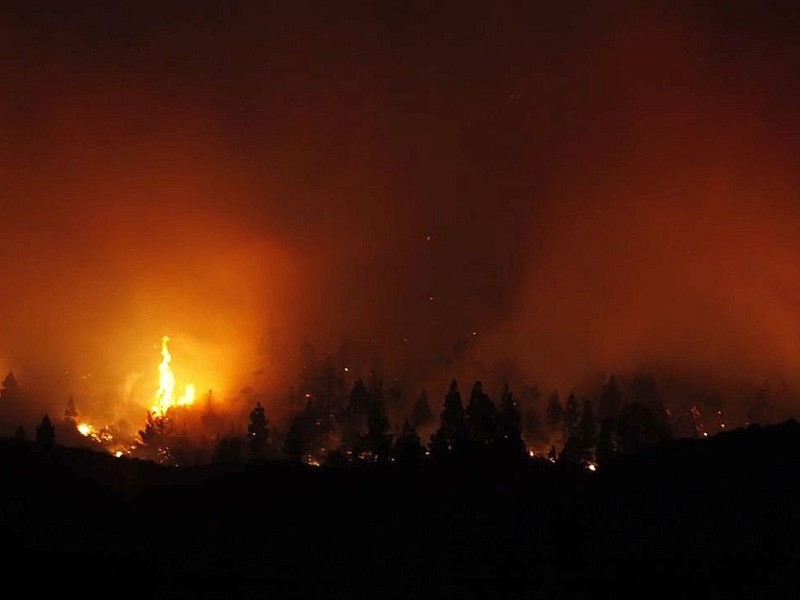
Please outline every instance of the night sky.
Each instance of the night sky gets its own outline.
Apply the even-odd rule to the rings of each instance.
[[[3,2],[0,11],[0,282],[0,370],[15,372],[44,406],[59,412],[69,391],[108,419],[126,407],[148,405],[162,334],[171,336],[175,374],[225,398],[246,385],[283,394],[297,373],[300,343],[307,339],[321,356],[337,352],[345,335],[367,365],[378,362],[386,376],[402,378],[412,393],[427,385],[437,398],[451,378],[527,381],[565,390],[597,374],[655,365],[664,369],[710,372],[714,377],[785,378],[789,386],[800,384],[800,146],[798,13],[789,5],[666,2],[646,9],[623,3],[557,7],[549,3],[445,3],[91,2]]]

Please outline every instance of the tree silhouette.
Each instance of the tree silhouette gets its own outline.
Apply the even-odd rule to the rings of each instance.
[[[154,415],[151,411],[147,411],[145,429],[139,431],[139,435],[142,441],[145,445],[155,445],[161,442],[173,432],[174,426],[172,418],[168,414],[158,415]]]
[[[319,405],[318,409],[326,413],[326,419],[335,409],[340,408],[339,402],[343,393],[343,389],[344,381],[339,372],[336,366],[332,355],[328,355],[323,363],[319,366],[317,371],[311,381],[311,392],[312,396]]]
[[[617,419],[613,417],[606,417],[601,421],[598,434],[595,454],[597,462],[602,465],[606,464],[612,461],[616,455],[621,452],[621,442],[617,430]]]
[[[212,389],[209,389],[205,397],[203,410],[204,414],[213,414],[214,410],[214,405],[215,401]]]
[[[584,405],[576,431],[579,440],[580,448],[587,453],[592,453],[595,446],[598,427],[591,400],[587,398],[584,402]]]
[[[468,440],[477,446],[488,446],[494,442],[496,434],[498,415],[496,408],[488,395],[484,392],[481,381],[476,381],[472,389],[466,412],[466,419]]]
[[[295,416],[292,420],[286,437],[284,441],[283,451],[289,459],[295,462],[302,462],[309,449],[309,437],[310,437],[308,417],[305,412]]]
[[[52,448],[55,444],[55,430],[48,415],[45,414],[36,429],[36,443],[45,448]]]
[[[768,411],[772,396],[771,389],[768,381],[764,381],[762,385],[759,389],[755,397],[748,408],[747,415],[749,423],[764,424],[767,422]]]
[[[268,421],[263,406],[258,401],[250,414],[250,422],[248,425],[248,441],[251,453],[255,454],[259,454],[263,451],[267,444],[269,431],[268,426]]]
[[[362,379],[357,379],[349,395],[347,405],[342,418],[340,449],[347,458],[356,458],[362,451],[362,438],[366,435],[368,428],[368,413],[371,400],[370,395]]]
[[[19,425],[15,432],[14,437],[15,440],[20,442],[24,442],[26,439],[26,435],[25,430],[23,425]]]
[[[312,387],[312,382],[317,364],[316,353],[314,346],[310,344],[307,340],[303,340],[299,352],[299,356],[301,368],[300,377],[302,392],[309,392]]]
[[[402,427],[401,432],[394,444],[393,454],[397,462],[403,464],[415,464],[419,462],[424,455],[424,449],[421,443],[420,438],[412,424],[407,420],[405,420]]]
[[[664,429],[660,421],[647,406],[638,402],[634,402],[627,405],[623,408],[617,419],[617,431],[619,438],[621,452],[625,454],[637,452],[648,446],[653,445],[668,437],[668,433]]]
[[[563,421],[565,439],[569,439],[574,434],[581,415],[577,400],[574,392],[571,392],[568,397],[564,410]]]
[[[78,414],[75,407],[74,400],[72,396],[70,396],[67,402],[64,414],[64,423],[68,428],[73,429],[77,426],[77,420]]]
[[[524,456],[526,453],[526,447],[522,438],[521,419],[520,411],[517,403],[509,389],[508,383],[505,383],[501,397],[501,404],[498,421],[497,434],[497,443],[502,453],[511,456]]]
[[[215,408],[215,398],[211,389],[209,389],[205,397],[203,408],[200,419],[205,433],[209,435],[219,435],[225,430],[225,419]]]
[[[665,438],[671,437],[671,427],[669,423],[668,416],[664,405],[654,376],[649,373],[639,373],[634,378],[631,387],[631,391],[632,401],[641,403],[649,409],[655,418],[659,428],[661,430],[660,437]]]
[[[17,399],[19,389],[18,382],[13,372],[9,372],[3,380],[2,385],[0,388],[0,401],[8,402]]]
[[[586,399],[577,424],[565,441],[564,447],[560,458],[565,461],[581,464],[595,459],[595,449],[597,441],[597,424],[591,400]]]
[[[541,438],[543,433],[542,430],[543,421],[539,405],[539,401],[541,394],[536,385],[528,385],[523,388],[521,401],[523,416],[523,430],[525,437],[532,440]]]
[[[434,417],[430,405],[429,399],[425,390],[423,389],[420,395],[415,402],[411,416],[410,424],[416,429],[427,426],[433,421]]]
[[[376,462],[384,462],[389,460],[391,451],[391,439],[388,434],[389,424],[380,381],[374,380],[369,391],[369,403],[367,417],[367,432],[363,439],[363,450],[367,459]]]
[[[440,426],[432,436],[430,449],[433,456],[438,458],[461,451],[467,438],[467,430],[465,420],[465,415],[457,383],[454,379],[445,398],[443,411],[440,417]]]
[[[354,384],[349,396],[346,411],[349,415],[356,415],[366,417],[370,401],[370,393],[367,388],[362,379],[358,379]]]
[[[348,459],[342,451],[341,448],[337,448],[330,451],[325,458],[323,464],[327,467],[343,467],[347,465]]]
[[[557,390],[555,390],[549,395],[546,412],[546,423],[551,431],[557,430],[563,422],[564,409],[561,403],[559,394]]]
[[[243,459],[244,440],[239,436],[235,435],[229,435],[227,436],[219,437],[215,446],[213,459],[215,463],[230,465],[241,463]]]
[[[607,383],[603,385],[601,395],[599,409],[599,417],[601,420],[607,417],[616,417],[622,409],[622,394],[616,377],[612,374]]]
[[[399,410],[403,405],[403,390],[401,385],[399,379],[394,379],[386,392],[386,404],[390,410]]]

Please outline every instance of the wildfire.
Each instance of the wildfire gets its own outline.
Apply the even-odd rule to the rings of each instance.
[[[113,441],[113,437],[109,431],[105,428],[98,430],[90,424],[86,422],[81,422],[77,424],[77,429],[80,434],[97,442],[103,444]]]
[[[188,406],[193,404],[195,399],[195,388],[193,384],[186,384],[184,390],[184,394],[176,399],[175,394],[176,380],[169,363],[173,360],[168,348],[169,337],[165,335],[162,339],[162,346],[161,350],[162,360],[159,366],[159,388],[156,394],[154,405],[151,408],[151,413],[156,417],[161,417],[165,415],[169,409],[175,406]]]

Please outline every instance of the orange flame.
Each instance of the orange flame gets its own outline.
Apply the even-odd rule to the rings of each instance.
[[[83,436],[91,439],[99,443],[104,444],[113,441],[113,437],[106,427],[105,428],[98,430],[92,425],[86,422],[79,422],[76,427],[79,433]]]
[[[176,380],[169,363],[173,360],[168,348],[169,337],[165,335],[162,339],[162,346],[161,350],[162,360],[159,366],[159,388],[156,394],[155,403],[151,408],[151,412],[154,416],[159,417],[163,416],[174,406],[188,406],[194,404],[195,394],[195,387],[191,384],[186,384],[183,395],[176,399],[174,397],[174,392],[176,384]]]

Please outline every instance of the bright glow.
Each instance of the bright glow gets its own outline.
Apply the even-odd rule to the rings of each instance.
[[[159,373],[159,388],[156,394],[155,403],[151,408],[151,413],[157,417],[163,416],[174,406],[188,406],[193,404],[195,399],[195,388],[193,384],[186,384],[184,390],[184,394],[176,399],[174,397],[176,384],[176,380],[171,368],[172,356],[168,348],[169,337],[165,335],[162,339],[162,346],[161,350],[162,360],[158,367]]]
[[[119,458],[123,456],[123,452],[122,451],[118,451],[115,453],[115,457]]]
[[[95,441],[102,444],[106,444],[113,441],[113,436],[106,427],[99,430],[87,422],[79,422],[76,427],[78,431],[82,436],[93,439]]]

